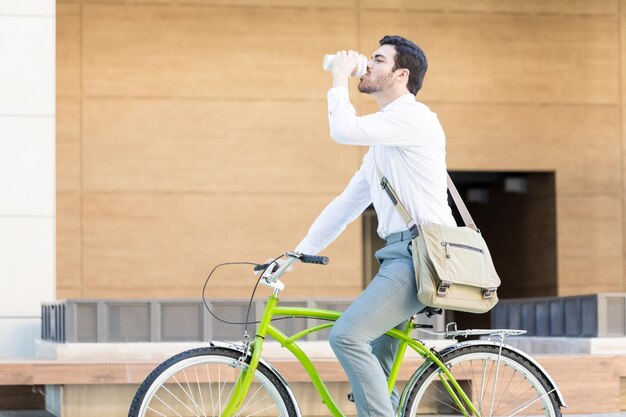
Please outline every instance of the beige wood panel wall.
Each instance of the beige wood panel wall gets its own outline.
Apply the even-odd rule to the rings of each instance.
[[[383,34],[401,34],[417,41],[428,53],[430,67],[420,99],[438,113],[448,135],[448,160],[451,170],[556,171],[557,206],[558,294],[624,290],[624,173],[624,73],[626,0],[441,1],[187,0],[57,0],[57,240],[59,297],[170,297],[197,296],[209,267],[221,261],[262,260],[296,245],[318,212],[343,188],[359,164],[365,149],[336,145],[328,136],[324,97],[331,77],[320,69],[323,54],[354,47],[369,55]],[[361,225],[353,224],[325,253],[332,257],[329,267],[299,266],[284,295],[356,295],[362,283]],[[213,285],[211,295],[241,296],[249,291],[254,276],[235,269],[221,274],[222,281]],[[355,95],[359,111],[376,111],[373,99]]]

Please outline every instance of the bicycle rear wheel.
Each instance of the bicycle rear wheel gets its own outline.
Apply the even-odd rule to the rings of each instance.
[[[233,390],[235,382],[246,364],[237,362],[242,353],[233,349],[217,347],[206,347],[183,352],[165,361],[154,370],[141,385],[132,401],[128,417],[152,417],[175,416],[179,417],[218,416],[227,403]],[[259,364],[249,391],[236,415],[241,416],[272,417],[297,417],[296,407],[291,399],[283,382],[263,364]]]
[[[474,345],[455,350],[443,356],[443,360],[452,375],[471,400],[481,417],[504,416],[534,416],[561,417],[560,408],[555,394],[543,375],[534,365],[512,351],[504,348],[500,357],[498,345]],[[445,376],[435,364],[431,364],[416,381],[410,390],[404,416],[463,416],[462,411],[442,384],[440,375]]]

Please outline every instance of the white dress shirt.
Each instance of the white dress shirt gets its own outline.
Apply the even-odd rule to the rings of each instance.
[[[359,117],[349,100],[348,89],[344,87],[334,87],[327,93],[330,136],[340,144],[370,146],[360,168],[355,174],[344,191],[325,208],[312,225],[306,236],[295,249],[300,252],[315,255],[327,246],[373,202],[379,224],[377,231],[381,239],[392,233],[407,230],[407,225],[403,222],[380,183],[376,170],[376,163],[395,190],[398,196],[414,220],[419,224],[432,223],[451,225],[456,224],[447,201],[447,172],[445,160],[445,136],[436,114],[410,94],[401,96],[376,113]]]

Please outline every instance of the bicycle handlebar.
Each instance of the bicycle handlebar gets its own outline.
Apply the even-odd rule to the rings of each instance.
[[[294,252],[290,252],[285,255],[298,259],[304,263],[327,265],[330,259],[326,256],[310,255]],[[266,263],[264,264],[259,264],[254,266],[254,271],[263,271],[269,267],[271,263]],[[274,273],[278,269],[278,265],[275,265],[274,270],[269,272]]]

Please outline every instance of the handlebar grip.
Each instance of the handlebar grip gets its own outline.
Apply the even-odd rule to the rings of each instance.
[[[325,256],[319,256],[302,254],[300,260],[304,263],[308,263],[324,265],[328,264],[329,260],[329,258]]]

